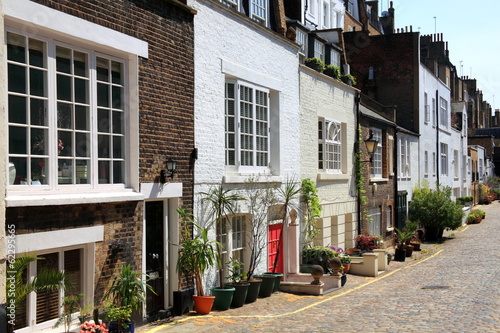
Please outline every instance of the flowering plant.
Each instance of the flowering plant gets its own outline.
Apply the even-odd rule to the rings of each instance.
[[[355,240],[357,241],[358,247],[361,251],[371,251],[374,249],[380,248],[381,247],[381,243],[380,236],[378,236],[372,235],[368,233],[364,233],[357,236]]]
[[[33,151],[44,152],[45,148],[44,145],[44,141],[43,137],[41,138],[37,137],[37,141],[33,146]],[[58,139],[57,150],[58,148],[58,156],[64,148],[64,144],[62,140],[60,139]]]
[[[39,162],[37,166],[33,169],[32,173],[32,177],[31,177],[33,181],[40,181],[45,177],[44,170],[45,162],[41,161],[43,162]]]
[[[92,323],[88,322],[84,322],[80,327],[80,333],[90,332],[97,333],[107,333],[109,332],[107,328],[105,323],[99,324]]]

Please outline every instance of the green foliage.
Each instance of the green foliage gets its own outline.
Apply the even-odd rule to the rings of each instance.
[[[364,184],[365,180],[363,174],[364,170],[362,160],[362,152],[359,148],[362,143],[361,135],[361,127],[362,126],[358,125],[358,137],[359,137],[357,145],[357,150],[355,154],[355,166],[356,186],[358,193],[359,200],[361,205],[365,205],[367,202],[366,192],[364,189]]]
[[[226,263],[228,266],[229,274],[228,278],[232,283],[236,284],[242,281],[247,273],[243,271],[244,263],[234,258],[230,258],[232,259]]]
[[[151,286],[143,282],[141,277],[141,273],[132,270],[130,264],[122,264],[120,273],[114,277],[112,284],[104,298],[109,299],[114,304],[119,307],[129,307],[132,309],[140,309],[141,305],[145,300],[146,296],[146,288],[152,292],[155,293]]]
[[[309,264],[320,265],[325,269],[325,273],[328,269],[328,264],[329,260],[340,255],[338,254],[339,253],[328,247],[315,246],[309,248],[303,249],[302,256],[302,262],[305,264]]]
[[[325,63],[321,59],[312,57],[314,58],[309,58],[305,60],[305,65],[309,67],[314,69],[319,72],[323,72],[325,69]]]
[[[126,306],[118,306],[115,304],[111,303],[106,314],[106,318],[108,321],[112,321],[116,322],[117,326],[118,332],[124,332],[124,330],[128,328],[128,324],[126,324],[131,322],[132,308],[130,305]]]
[[[321,210],[321,206],[319,202],[319,199],[315,182],[308,178],[302,180],[301,185],[301,189],[302,201],[304,205],[305,211],[305,233],[304,246],[309,247],[316,236],[320,231],[316,228],[316,221],[320,216]]]
[[[414,222],[407,221],[406,226],[401,230],[397,228],[393,228],[396,232],[398,239],[398,243],[399,241],[398,248],[403,249],[405,244],[409,244],[409,243],[411,239],[414,235],[416,230],[417,224]]]
[[[80,302],[83,296],[84,295],[81,294],[68,296],[63,297],[62,306],[61,304],[62,311],[53,327],[56,328],[63,323],[64,327],[64,332],[69,332],[72,321],[73,321],[72,314],[77,312],[80,308]]]
[[[345,74],[341,76],[342,81],[347,84],[356,85],[357,82],[355,77],[353,75],[349,74]]]
[[[341,68],[330,64],[325,66],[324,74],[328,75],[337,80],[340,80],[341,74],[340,69]]]
[[[343,255],[339,257],[341,261],[342,264],[346,264],[351,263],[351,259],[350,257],[346,255]]]
[[[451,229],[455,229],[461,226],[463,214],[462,206],[451,200],[451,188],[442,186],[439,186],[435,189],[430,189],[428,185],[424,183],[423,186],[416,187],[413,193],[413,197],[409,207],[409,215],[411,219],[417,222],[422,226],[428,228],[430,227],[443,230],[447,228]]]
[[[461,205],[464,206],[467,204],[465,203],[472,203],[473,199],[474,199],[473,196],[468,196],[464,197],[458,197],[456,198],[456,202]]]
[[[197,291],[197,295],[204,296],[204,290],[202,281],[202,277],[206,269],[215,265],[215,263],[219,263],[219,257],[214,249],[214,245],[219,247],[223,246],[217,241],[209,240],[208,233],[208,228],[203,228],[191,220],[192,225],[197,228],[199,232],[195,238],[191,237],[191,233],[188,225],[185,225],[182,235],[182,244],[179,245],[179,256],[176,267],[178,272],[183,272],[188,276],[192,276],[195,278]],[[183,210],[179,208],[177,210],[180,216],[183,217],[188,218],[188,214]]]
[[[355,239],[357,243],[357,247],[362,251],[372,251],[373,249],[377,249],[381,247],[381,240],[380,236],[376,235],[372,235],[368,232],[364,232],[356,237]]]

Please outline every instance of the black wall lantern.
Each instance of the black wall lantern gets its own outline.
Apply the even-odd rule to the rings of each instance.
[[[362,161],[365,162],[371,162],[372,160],[372,156],[378,144],[378,140],[374,139],[372,130],[370,130],[370,135],[368,139],[364,140],[367,150],[370,156],[370,160],[368,161]]]
[[[176,161],[171,158],[169,158],[169,159],[166,163],[166,169],[161,170],[160,177],[160,183],[164,184],[165,183],[167,182],[167,177],[173,178],[176,171],[177,163]]]

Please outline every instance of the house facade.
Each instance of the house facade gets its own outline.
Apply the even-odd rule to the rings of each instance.
[[[6,224],[14,226],[16,237],[16,256],[33,253],[46,259],[32,263],[27,272],[29,279],[43,266],[63,270],[74,277],[74,287],[65,293],[61,292],[29,294],[25,305],[16,312],[16,332],[42,331],[51,328],[59,314],[61,297],[70,294],[85,294],[83,302],[101,305],[112,278],[124,263],[130,264],[133,270],[155,274],[159,278],[151,282],[158,296],[149,295],[145,313],[153,313],[171,305],[172,263],[171,237],[179,232],[175,207],[192,204],[192,151],[194,147],[193,116],[193,10],[181,3],[165,1],[147,1],[117,3],[105,1],[71,3],[60,1],[14,1],[3,1],[6,58],[5,94],[7,98],[5,110],[7,152],[6,157]],[[174,179],[160,177],[169,157],[178,161]],[[184,53],[183,62],[167,55]]]
[[[232,258],[243,262],[245,271],[248,267],[250,254],[248,243],[255,217],[247,201],[239,202],[235,215],[227,217],[224,225],[215,225],[203,200],[203,194],[220,185],[246,198],[245,190],[249,180],[256,186],[282,186],[292,179],[300,186],[299,128],[300,124],[299,112],[298,45],[284,36],[285,25],[284,8],[272,8],[282,19],[275,19],[270,12],[271,1],[263,1],[263,8],[247,7],[249,2],[238,3],[202,0],[189,3],[197,12],[195,23],[195,145],[199,154],[195,169],[195,200],[194,213],[200,224],[210,227],[212,237],[223,241],[225,262]],[[279,255],[282,261],[277,271],[285,272],[291,264],[287,261],[298,252],[298,239],[288,242],[288,222],[284,227],[284,241]],[[274,264],[274,258],[265,247],[255,274],[265,272]],[[281,222],[272,214],[268,215],[263,232],[275,235],[270,229]],[[206,286],[217,286],[217,276],[215,268],[206,274]],[[270,207],[263,206],[262,210],[267,211]],[[266,240],[275,244],[276,239]],[[223,274],[229,274],[226,268]]]

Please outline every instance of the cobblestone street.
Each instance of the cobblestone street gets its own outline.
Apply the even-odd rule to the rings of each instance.
[[[221,312],[215,311],[206,316],[194,315],[174,318],[172,323],[154,323],[138,328],[140,333],[168,332],[333,332],[500,332],[500,254],[496,246],[500,239],[498,232],[500,228],[500,204],[497,200],[493,204],[479,207],[486,212],[486,219],[479,224],[465,226],[455,231],[445,232],[446,240],[440,244],[422,243],[423,252],[414,254],[413,259],[405,262],[391,262],[388,270],[375,279],[348,274],[346,287],[323,296],[300,296],[278,292],[269,297],[239,308]]]

